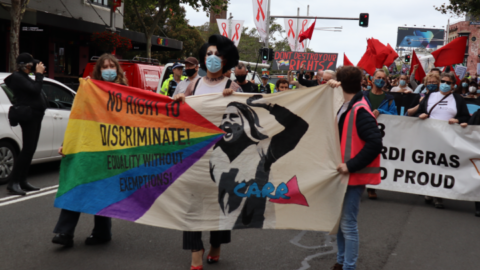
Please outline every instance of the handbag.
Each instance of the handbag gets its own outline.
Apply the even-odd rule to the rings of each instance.
[[[10,123],[11,126],[15,126],[18,125],[18,122],[22,122],[29,121],[32,119],[32,110],[30,106],[18,105],[16,106],[10,106],[8,116]]]

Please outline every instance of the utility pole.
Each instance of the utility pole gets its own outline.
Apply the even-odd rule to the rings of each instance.
[[[267,34],[265,42],[265,48],[269,48],[269,29],[271,17],[270,15],[271,1],[273,0],[268,0],[267,13],[267,26],[266,28]]]
[[[115,32],[116,32],[115,23],[114,24],[115,18],[114,6],[112,5],[110,12],[110,31]]]
[[[300,12],[300,8],[297,8],[297,20],[295,42],[295,51],[297,51],[298,43],[299,37],[298,39],[299,29],[299,20]]]
[[[227,33],[229,38],[232,39],[232,21],[233,17],[231,12],[230,14],[230,17],[228,19],[228,33]]]

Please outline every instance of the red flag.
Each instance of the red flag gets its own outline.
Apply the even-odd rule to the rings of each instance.
[[[310,39],[311,40],[315,26],[316,22],[316,18],[314,22],[306,31],[305,31],[299,35],[299,43],[303,42],[303,40],[308,39]]]
[[[369,39],[367,42],[371,48],[372,52],[375,56],[376,60],[376,65],[375,63],[376,68],[382,68],[386,59],[387,58],[389,53],[388,50],[387,46],[386,46],[378,40],[373,38]]]
[[[387,57],[384,63],[384,65],[388,67],[399,57],[395,50],[391,47],[391,45],[387,43],[388,56]]]
[[[456,79],[456,85],[459,86],[460,86],[461,79],[460,81],[460,79],[457,75],[454,68],[452,68],[454,67],[450,65],[450,72],[453,73]]]
[[[468,37],[464,36],[465,37],[460,37],[455,39],[446,45],[437,50],[431,53],[435,60],[434,66],[439,67],[446,66],[456,64],[463,63],[465,55],[467,41]]]
[[[372,51],[371,47],[369,46],[367,46],[367,50],[360,60],[357,65],[357,67],[363,68],[367,73],[373,76],[374,73],[376,69],[376,59],[375,55]]]
[[[343,66],[354,66],[352,62],[351,64],[351,62],[344,53],[344,59]]]
[[[415,65],[418,65],[418,69],[416,71],[415,75],[415,79],[421,83],[422,83],[423,78],[426,76],[425,72],[414,50],[413,51],[411,66],[412,71]]]

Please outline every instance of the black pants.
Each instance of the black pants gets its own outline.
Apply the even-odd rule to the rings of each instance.
[[[18,182],[21,183],[26,181],[30,165],[34,154],[36,150],[40,134],[42,121],[45,114],[33,111],[33,116],[31,121],[23,122],[19,122],[22,130],[22,136],[23,146],[21,151],[17,159],[14,167],[12,173],[12,177],[10,181],[12,183]]]
[[[202,232],[197,232],[183,231],[183,249],[188,250],[194,250],[196,251],[204,249],[202,238]],[[230,243],[231,239],[231,231],[210,231],[210,243],[212,247],[217,248],[222,244]]]
[[[58,233],[65,234],[73,236],[81,213],[63,209],[62,208],[59,219],[53,233]],[[92,232],[92,235],[98,238],[107,238],[107,239],[111,238],[111,218],[107,217],[99,216],[94,215],[94,228]]]
[[[480,211],[480,202],[475,202],[475,211]]]

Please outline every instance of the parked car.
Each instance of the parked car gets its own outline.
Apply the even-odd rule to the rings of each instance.
[[[164,73],[165,67],[163,66],[159,66],[159,62],[155,59],[151,59],[135,57],[131,60],[120,59],[119,61],[120,65],[123,70],[126,77],[128,81],[129,86],[151,91],[157,93],[157,88],[160,80]],[[98,57],[92,57],[90,62],[87,65],[83,73],[83,77],[91,76],[93,69],[96,64]],[[160,91],[159,87],[158,91]]]
[[[63,142],[65,130],[66,130],[74,98],[76,93],[71,89],[61,83],[51,79],[45,78],[43,85],[43,90],[48,99],[49,104],[42,122],[42,127],[37,148],[32,161],[32,164],[42,163],[51,161],[60,160],[61,158],[57,151],[59,147]],[[20,126],[11,127],[8,118],[8,112],[11,105],[16,103],[12,91],[4,84],[4,79],[10,75],[10,73],[0,73],[0,172],[0,184],[4,184],[8,182],[11,176],[12,169],[15,165],[16,158],[22,147],[22,131]]]

